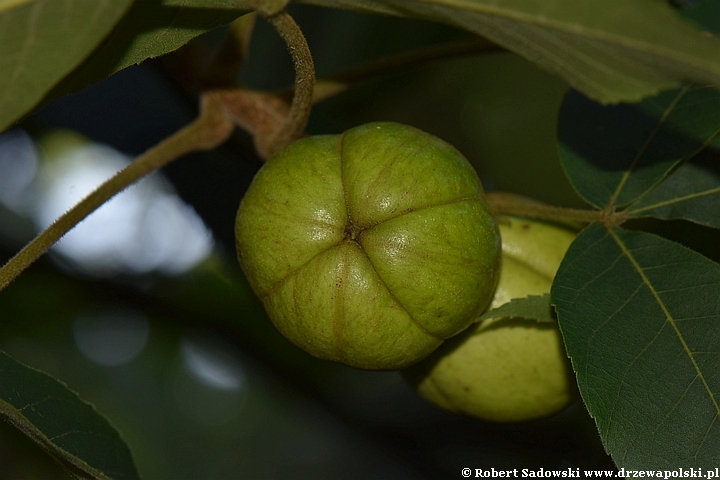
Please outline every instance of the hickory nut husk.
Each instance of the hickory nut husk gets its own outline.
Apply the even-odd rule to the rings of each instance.
[[[557,325],[527,319],[499,318],[476,324],[444,344],[425,360],[403,371],[403,375],[421,396],[448,411],[494,422],[520,422],[546,417],[566,407],[575,393],[574,378]],[[491,305],[494,309],[513,299],[550,292],[552,281],[565,253],[575,237],[575,233],[549,224],[509,217],[499,224],[502,240],[502,263],[499,283]]]
[[[255,293],[262,299],[269,317],[287,339],[316,357],[367,369],[399,369],[425,358],[445,340],[466,328],[489,304],[496,285],[499,268],[500,246],[497,226],[483,198],[483,189],[473,168],[460,153],[444,141],[409,126],[384,122],[355,127],[340,135],[315,136],[298,140],[269,160],[258,173],[240,205],[236,225],[238,259]]]

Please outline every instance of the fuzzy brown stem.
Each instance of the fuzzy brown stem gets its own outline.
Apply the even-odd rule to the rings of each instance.
[[[274,134],[263,143],[261,155],[268,158],[303,135],[310,113],[313,101],[313,93],[315,82],[315,71],[313,59],[307,42],[297,23],[284,10],[267,18],[285,42],[292,59],[295,70],[295,83],[293,100],[288,114],[282,124]]]

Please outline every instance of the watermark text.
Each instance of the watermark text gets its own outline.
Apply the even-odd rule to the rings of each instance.
[[[465,478],[490,478],[494,479],[505,478],[586,478],[646,478],[667,480],[674,479],[686,479],[695,478],[708,480],[715,479],[720,480],[720,468],[709,469],[697,468],[679,468],[671,470],[627,470],[622,467],[619,471],[609,470],[586,470],[578,468],[569,468],[556,470],[538,469],[500,469],[462,468],[461,475]]]

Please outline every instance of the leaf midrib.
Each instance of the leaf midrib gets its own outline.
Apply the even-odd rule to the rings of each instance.
[[[631,208],[627,209],[627,213],[634,216],[643,212],[652,210],[680,203],[716,193],[720,193],[720,187],[714,188],[690,194],[664,201],[659,202],[635,209]]]
[[[658,120],[652,131],[648,136],[628,168],[624,171],[621,179],[609,202],[608,208],[614,207],[627,182],[635,169],[635,168],[644,155],[652,141],[654,140],[679,101],[684,97],[689,90],[690,86],[684,86],[678,93],[673,100],[663,112],[662,116]],[[660,183],[667,177],[663,177],[659,183]]]

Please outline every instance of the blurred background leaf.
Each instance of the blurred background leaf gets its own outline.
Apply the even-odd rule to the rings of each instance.
[[[113,28],[131,4],[132,0],[103,1],[91,0],[82,0],[74,2],[59,2],[51,0],[18,1],[0,2],[0,22],[3,26],[0,40],[0,131],[4,130],[33,108],[54,85],[87,57]]]
[[[305,0],[310,4],[437,21],[476,33],[532,61],[545,70],[557,75],[588,96],[602,103],[612,103],[636,101],[680,85],[681,81],[693,81],[720,86],[720,40],[681,18],[668,2],[650,2],[643,0],[614,0],[600,4],[591,0],[540,2],[528,0],[512,0],[501,2],[485,0],[468,0],[449,2],[442,0],[427,2],[408,0],[365,1],[361,0]]]
[[[716,422],[720,409],[720,384],[716,373],[720,365],[720,346],[717,333],[720,278],[720,265],[685,247],[652,234],[593,224],[581,233],[568,252],[557,274],[552,291],[561,331],[578,380],[579,389],[590,413],[596,421],[604,444],[618,467],[627,469],[692,467],[713,468],[719,462],[720,428]]]
[[[691,19],[711,31],[717,34],[720,30],[720,1],[716,0],[701,0],[699,1],[690,1],[683,5],[683,2],[678,2],[680,5],[686,7],[681,11],[687,18]]]
[[[239,7],[240,2],[232,0],[135,0],[127,13],[108,37],[91,56],[69,75],[47,95],[49,101],[89,86],[125,68],[176,50],[193,38],[212,29],[229,23],[249,11]],[[204,65],[185,65],[185,68],[198,68]]]

